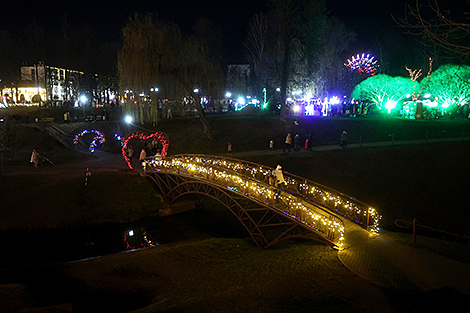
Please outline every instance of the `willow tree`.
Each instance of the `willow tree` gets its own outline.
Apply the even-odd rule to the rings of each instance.
[[[123,45],[118,57],[118,68],[120,83],[120,94],[124,96],[124,101],[123,108],[125,112],[132,114],[136,121],[141,123],[148,122],[157,124],[158,114],[148,111],[155,111],[158,106],[154,103],[149,103],[147,95],[150,93],[151,88],[158,84],[159,70],[161,59],[160,49],[165,46],[165,34],[168,30],[169,26],[163,24],[156,21],[152,15],[141,16],[136,14],[134,17],[130,19],[122,31]]]
[[[134,113],[141,122],[151,122],[156,123],[158,115],[156,111],[156,92],[150,93],[152,100],[149,104],[146,100],[149,97],[141,97],[140,94],[147,95],[152,87],[159,87],[158,93],[160,97],[186,105],[193,104],[197,109],[206,135],[210,137],[210,127],[200,100],[202,96],[208,98],[221,95],[223,78],[221,69],[209,56],[209,45],[199,37],[195,36],[184,38],[181,34],[181,30],[177,25],[164,23],[156,20],[152,14],[144,17],[136,15],[126,26],[123,31],[123,48],[119,56],[118,68],[120,74],[121,94],[127,95],[127,106],[134,108]],[[201,92],[196,94],[192,91],[197,87]]]

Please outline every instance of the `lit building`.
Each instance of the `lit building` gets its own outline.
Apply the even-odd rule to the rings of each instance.
[[[1,90],[1,100],[0,107],[8,107],[9,105],[16,104],[29,105],[34,103],[37,104],[42,100],[40,99],[46,99],[46,89],[41,87],[35,86],[29,81],[20,80],[16,82],[15,86],[6,87]]]
[[[40,98],[40,102],[68,102],[73,103],[77,100],[79,91],[80,82],[83,77],[84,72],[45,65],[45,64],[41,62],[37,64],[21,67],[21,80],[32,82],[30,87],[43,90],[45,91],[42,93],[36,93]],[[19,96],[16,100],[20,100]],[[22,101],[14,101],[18,103]],[[33,100],[38,100],[37,97]]]
[[[65,105],[69,106],[96,105],[110,104],[114,102],[117,97],[118,86],[115,80],[107,77],[96,74],[86,74],[80,71],[55,67],[46,65],[40,61],[40,63],[21,67],[21,79],[1,89],[1,98],[0,107],[4,107],[15,104],[20,105],[42,104],[50,106],[60,106]],[[78,101],[86,97],[87,101]]]

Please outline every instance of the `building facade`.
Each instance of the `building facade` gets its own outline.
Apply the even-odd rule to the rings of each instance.
[[[80,83],[84,76],[84,72],[45,65],[44,63],[37,64],[21,67],[21,81],[27,81],[31,82],[31,87],[36,88],[37,91],[42,91],[42,93],[37,93],[36,99],[30,99],[37,101],[39,96],[39,102],[63,102],[74,103],[77,101],[79,93]]]

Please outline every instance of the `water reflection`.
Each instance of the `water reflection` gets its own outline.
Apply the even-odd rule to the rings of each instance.
[[[159,244],[152,241],[147,234],[147,231],[142,227],[140,227],[135,230],[133,229],[126,230],[124,233],[124,242],[126,246],[126,250],[132,250],[145,248],[157,246]]]
[[[4,247],[2,253],[5,257],[0,258],[0,270],[4,269],[64,262],[73,261],[97,257],[120,252],[158,246],[157,240],[149,233],[147,228],[136,223],[131,225],[127,224],[114,224],[68,229],[15,230],[4,231],[0,232],[0,235],[4,243],[8,243]]]

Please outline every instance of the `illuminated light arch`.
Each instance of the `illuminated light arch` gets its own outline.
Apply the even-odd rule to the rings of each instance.
[[[131,161],[128,157],[126,151],[127,153],[127,147],[130,140],[136,138],[142,141],[144,141],[151,138],[155,138],[159,141],[162,146],[161,156],[164,158],[167,155],[169,143],[167,135],[165,133],[157,132],[153,133],[149,135],[145,135],[144,133],[138,132],[134,132],[127,136],[123,142],[122,147],[122,155],[130,169],[134,169],[133,168]]]
[[[90,144],[89,147],[90,152],[93,153],[97,144],[97,142],[101,144],[105,143],[106,141],[105,137],[100,131],[91,129],[93,130],[84,130],[76,135],[74,139],[73,140],[73,144],[76,145],[79,143],[79,139],[85,135],[90,133],[94,134],[93,139]]]

